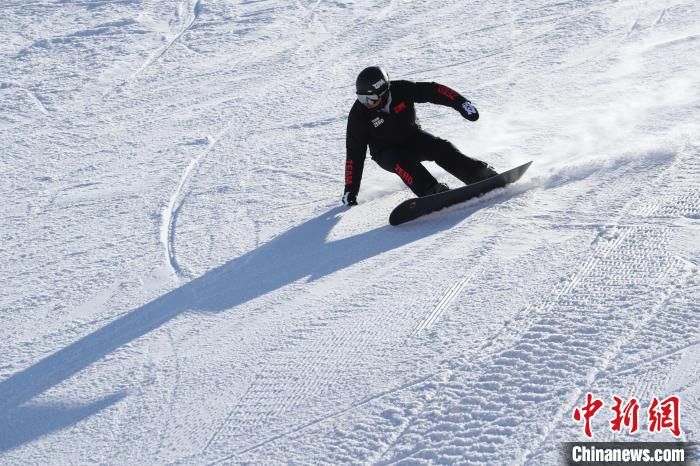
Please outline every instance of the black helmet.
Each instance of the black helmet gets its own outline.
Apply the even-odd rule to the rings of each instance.
[[[376,107],[389,90],[390,84],[388,75],[381,67],[375,66],[371,66],[361,71],[356,80],[356,92],[361,103],[371,108]]]

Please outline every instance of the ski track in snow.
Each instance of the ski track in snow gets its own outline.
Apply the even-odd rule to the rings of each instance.
[[[139,68],[134,71],[126,80],[119,83],[118,88],[120,91],[138,78],[144,71],[150,67],[160,59],[190,30],[197,20],[199,16],[201,8],[201,0],[181,0],[178,5],[176,17],[180,17],[186,11],[188,16],[184,18],[184,27],[178,32],[162,47],[154,51]],[[103,94],[104,98],[107,94]]]
[[[1,6],[0,137],[4,205],[0,249],[3,289],[0,293],[0,458],[2,464],[85,463],[162,464],[558,464],[559,443],[585,438],[570,414],[590,391],[609,404],[613,394],[645,403],[653,396],[680,395],[683,403],[682,440],[695,441],[700,430],[700,249],[700,185],[698,4],[687,0],[652,2],[535,1],[526,3],[447,0],[422,3],[302,0],[290,1],[128,0],[117,2],[10,2]],[[467,152],[504,169],[534,159],[526,178],[511,186],[396,228],[386,225],[390,209],[409,195],[398,180],[367,159],[359,207],[339,207],[346,114],[352,103],[352,83],[360,68],[384,63],[393,78],[442,81],[474,100],[483,117],[472,125],[447,108],[419,104],[422,125]],[[611,433],[605,415],[592,422],[596,441],[667,440],[669,435]],[[457,182],[432,165],[440,180]]]
[[[186,185],[201,162],[206,156],[216,145],[220,138],[227,133],[231,125],[231,121],[223,131],[219,134],[208,144],[206,149],[201,151],[199,155],[192,159],[182,175],[178,185],[168,202],[167,206],[163,209],[162,215],[160,238],[168,264],[177,278],[193,278],[189,272],[184,269],[178,262],[175,252],[175,229],[178,216],[186,201],[188,196],[186,189]]]

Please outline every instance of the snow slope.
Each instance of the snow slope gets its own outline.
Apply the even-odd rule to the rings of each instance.
[[[0,138],[1,156],[0,299],[0,463],[210,464],[215,463],[373,463],[557,464],[561,442],[586,438],[570,415],[589,391],[610,404],[614,395],[638,398],[644,407],[652,397],[681,396],[683,440],[697,441],[700,430],[700,136],[700,3],[690,0],[383,1],[165,0],[5,0],[0,7]],[[502,170],[534,159],[526,178],[511,187],[394,229],[386,224],[391,208],[409,195],[399,179],[368,161],[357,208],[340,207],[346,117],[357,72],[371,64],[384,64],[394,78],[438,81],[458,89],[475,103],[483,117],[473,125],[442,106],[421,105],[422,126]],[[612,433],[603,414],[593,421],[594,440],[669,440],[671,433]],[[458,182],[432,166],[442,181]]]

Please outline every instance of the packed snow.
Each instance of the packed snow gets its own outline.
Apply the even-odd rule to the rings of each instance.
[[[698,441],[700,429],[700,3],[693,0],[376,1],[268,0],[4,0],[0,6],[0,197],[0,464],[438,463],[543,465],[561,462],[561,442],[590,440],[571,415],[590,393],[606,403],[591,425],[594,441]],[[446,83],[473,101],[482,117],[472,124],[449,108],[426,104],[417,109],[424,128],[502,171],[533,160],[526,177],[508,187],[395,228],[387,224],[392,207],[411,196],[399,178],[367,160],[358,207],[342,207],[346,116],[354,100],[354,79],[365,66],[384,65],[392,78]],[[651,398],[680,397],[681,435],[647,430],[646,413]],[[610,430],[612,396],[640,401],[640,431]],[[440,180],[457,187],[460,182],[428,163]]]

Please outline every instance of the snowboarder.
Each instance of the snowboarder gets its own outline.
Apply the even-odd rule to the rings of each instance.
[[[487,163],[467,157],[448,141],[429,134],[420,127],[416,117],[415,103],[432,103],[452,107],[470,121],[476,121],[480,115],[471,102],[449,87],[433,82],[413,82],[404,80],[390,81],[388,75],[381,67],[371,66],[360,72],[356,81],[357,100],[350,111],[347,124],[346,143],[345,188],[342,203],[349,206],[356,205],[368,144],[373,160],[383,169],[397,174],[418,197],[449,190],[448,186],[437,181],[420,162],[433,161],[467,185],[498,174]]]

